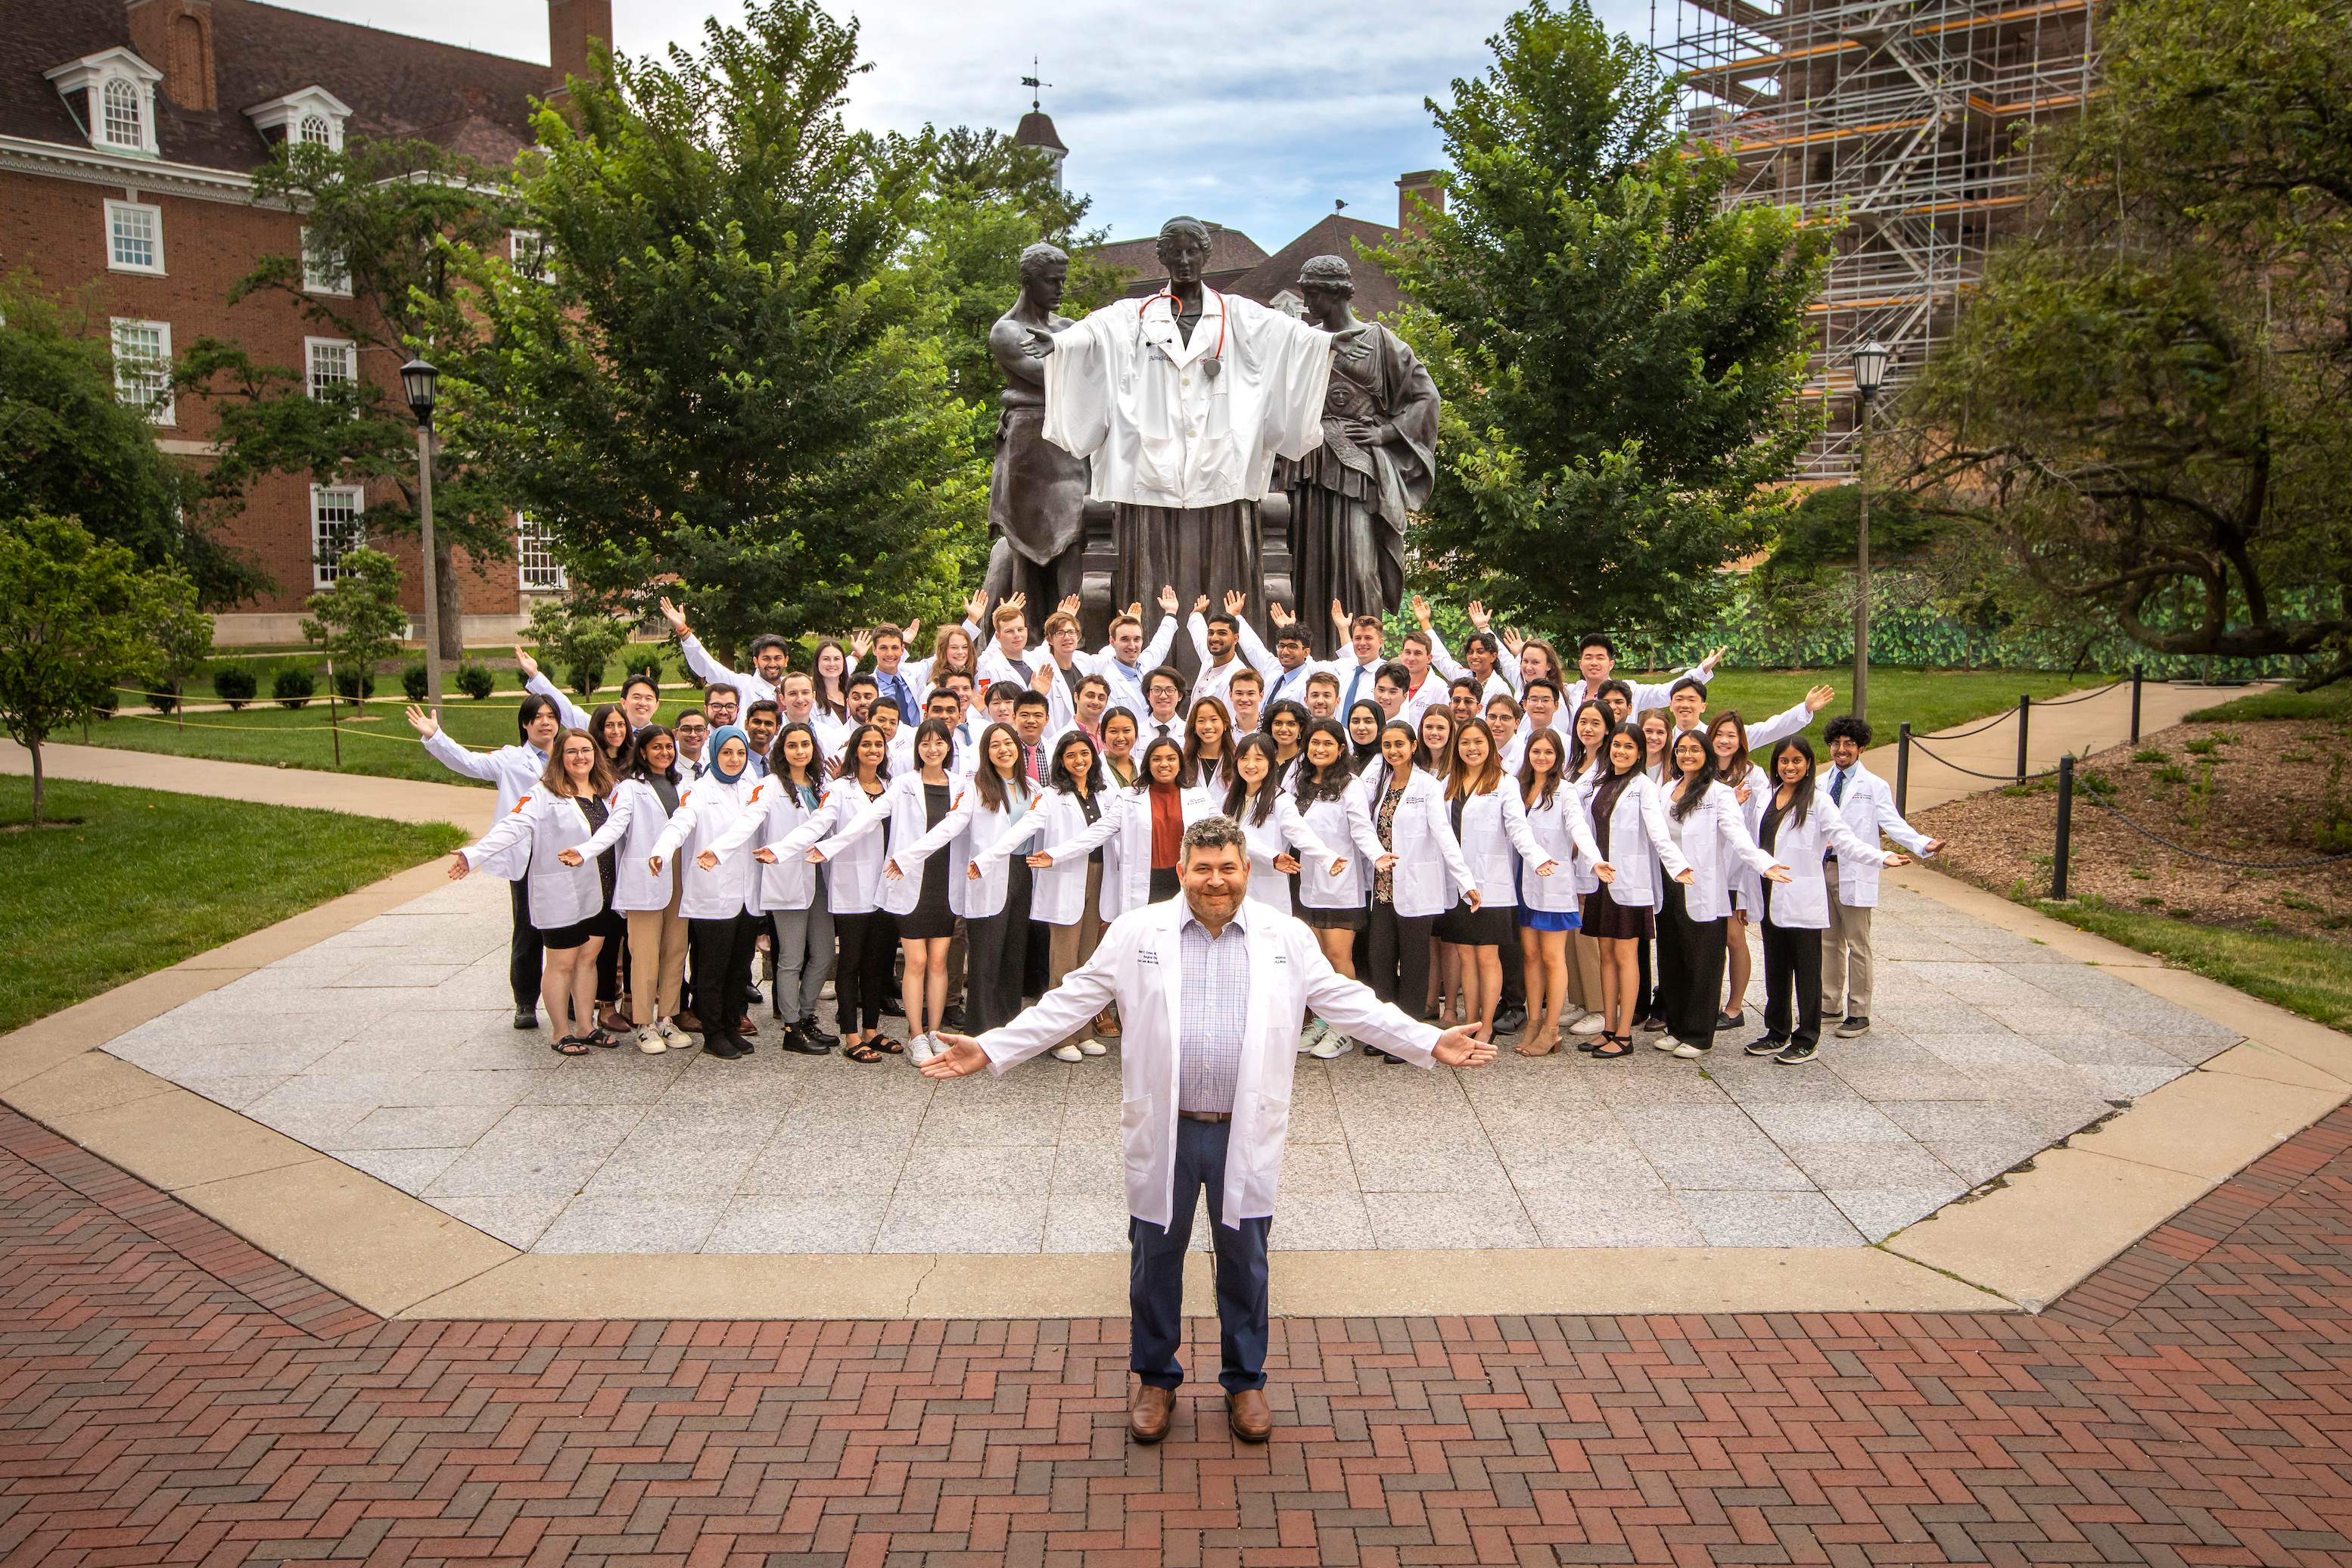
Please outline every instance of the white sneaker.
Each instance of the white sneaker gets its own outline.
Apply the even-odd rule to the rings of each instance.
[[[1082,1052],[1076,1045],[1066,1043],[1055,1048],[1051,1053],[1056,1059],[1067,1062],[1075,1062],[1083,1059]]]
[[[1318,1018],[1309,1022],[1303,1027],[1298,1037],[1296,1048],[1297,1053],[1308,1053],[1329,1031],[1327,1026]]]
[[[1693,1044],[1685,1043],[1678,1046],[1673,1054],[1681,1059],[1696,1059],[1711,1053]]]
[[[908,1057],[911,1063],[919,1068],[937,1053],[938,1044],[936,1037],[928,1032],[911,1037],[908,1043]]]
[[[649,1055],[661,1054],[668,1047],[656,1028],[650,1026],[635,1031],[636,1045],[641,1053]]]
[[[1569,1033],[1579,1036],[1587,1036],[1602,1032],[1607,1025],[1603,1014],[1595,1012],[1590,1014],[1570,1027]]]
[[[1331,1059],[1343,1055],[1350,1049],[1352,1043],[1349,1038],[1333,1030],[1327,1030],[1309,1053],[1312,1057],[1322,1059]]]
[[[1673,1052],[1677,1049],[1680,1044],[1679,1040],[1669,1033],[1661,1032],[1652,1041],[1655,1048],[1663,1052]]]
[[[1107,1054],[1107,1047],[1097,1039],[1091,1037],[1078,1043],[1078,1048],[1082,1055],[1088,1057],[1100,1057]]]

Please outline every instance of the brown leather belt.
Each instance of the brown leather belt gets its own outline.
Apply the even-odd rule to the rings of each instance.
[[[1222,1113],[1188,1110],[1180,1110],[1179,1114],[1180,1118],[1197,1121],[1213,1123],[1229,1122],[1233,1118],[1230,1112]]]

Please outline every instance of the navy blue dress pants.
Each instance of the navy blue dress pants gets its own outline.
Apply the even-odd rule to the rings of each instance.
[[[1246,1218],[1234,1229],[1220,1224],[1230,1122],[1205,1122],[1179,1118],[1171,1224],[1167,1228],[1130,1216],[1131,1268],[1130,1280],[1131,1337],[1130,1367],[1146,1385],[1173,1390],[1184,1382],[1180,1355],[1183,1341],[1182,1274],[1197,1198],[1205,1188],[1213,1248],[1223,1365],[1219,1381],[1227,1393],[1263,1388],[1269,1325],[1267,1248],[1270,1217]]]

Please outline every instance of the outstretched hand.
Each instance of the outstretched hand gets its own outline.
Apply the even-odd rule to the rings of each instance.
[[[975,1039],[967,1036],[941,1032],[934,1037],[947,1048],[923,1063],[919,1070],[927,1077],[941,1079],[969,1076],[988,1067],[989,1059]]]
[[[1806,694],[1804,702],[1809,712],[1819,712],[1834,700],[1834,688],[1825,684],[1811,689]]]
[[[1225,612],[1237,617],[1242,616],[1245,609],[1247,602],[1247,595],[1239,590],[1228,590],[1223,596],[1223,607]]]
[[[535,659],[519,645],[514,649],[520,671],[526,682],[539,675],[540,667]]]
[[[1436,1061],[1449,1067],[1478,1067],[1493,1061],[1497,1049],[1492,1041],[1479,1039],[1470,1026],[1466,1026],[1445,1031],[1433,1045],[1432,1053]]]
[[[424,739],[430,739],[439,732],[440,726],[436,719],[417,705],[410,704],[405,710],[405,718]]]
[[[462,879],[470,873],[471,867],[462,853],[453,853],[451,863],[448,869],[448,879],[453,881]]]
[[[1158,595],[1157,603],[1164,614],[1172,616],[1177,613],[1181,602],[1172,585],[1163,585]]]
[[[1297,624],[1297,618],[1277,601],[1269,604],[1268,616],[1271,622],[1277,627],[1286,627]]]
[[[658,609],[674,632],[681,635],[685,633],[688,623],[685,616],[675,605],[666,595],[658,600]]]

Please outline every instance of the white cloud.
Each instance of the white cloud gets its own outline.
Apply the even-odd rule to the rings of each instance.
[[[1030,104],[1020,81],[1038,56],[1045,107],[1068,147],[1067,181],[1094,198],[1093,218],[1123,238],[1152,234],[1164,218],[1181,210],[1244,230],[1271,251],[1346,199],[1349,216],[1394,222],[1397,175],[1442,163],[1442,147],[1423,100],[1448,98],[1453,79],[1477,74],[1489,60],[1486,42],[1514,6],[1507,0],[1462,0],[1444,5],[1405,0],[1297,0],[1279,7],[1223,0],[1156,7],[1095,0],[828,0],[835,14],[858,16],[864,57],[877,68],[853,84],[849,114],[857,125],[900,130],[961,123],[1010,129]],[[534,0],[276,0],[299,9],[530,59],[547,58],[545,7]],[[652,0],[614,0],[618,47],[637,55],[698,41],[709,8]],[[1646,39],[1652,13],[1641,0],[1598,0],[1608,24]],[[730,22],[742,14],[731,2],[717,9]]]

